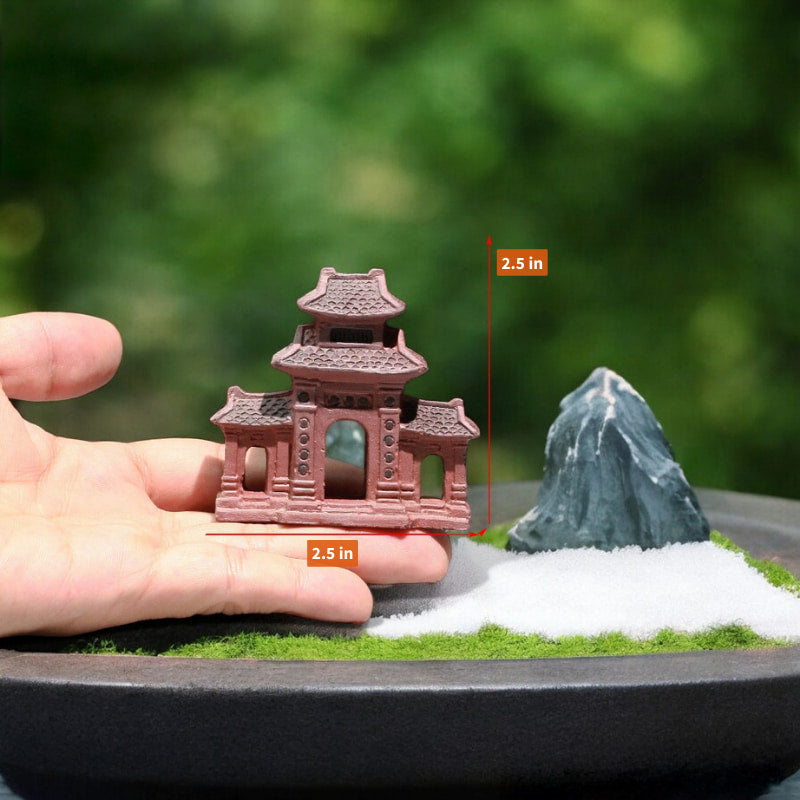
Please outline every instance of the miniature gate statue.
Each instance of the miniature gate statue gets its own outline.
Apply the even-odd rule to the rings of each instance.
[[[424,358],[406,346],[402,331],[385,324],[404,310],[406,305],[388,291],[383,270],[374,268],[365,274],[346,274],[323,268],[316,288],[299,299],[298,307],[315,317],[313,323],[298,325],[293,342],[273,356],[272,365],[292,376],[291,391],[249,394],[236,385],[228,390],[227,404],[210,419],[222,429],[225,439],[225,460],[221,489],[216,502],[216,516],[219,521],[268,522],[387,529],[467,530],[471,514],[467,501],[466,458],[468,442],[479,435],[478,427],[465,414],[461,398],[443,402],[416,399],[404,394],[405,383],[428,370]],[[326,435],[330,426],[345,419],[362,426],[365,440],[363,488],[356,497],[340,497],[326,479]],[[441,456],[444,472],[441,498],[421,497],[420,465],[428,455]],[[246,453],[253,446],[266,451],[266,480],[253,492],[244,481]]]

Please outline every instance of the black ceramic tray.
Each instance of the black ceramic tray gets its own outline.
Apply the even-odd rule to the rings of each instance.
[[[760,651],[540,660],[385,662],[286,662],[85,655],[36,652],[17,639],[0,653],[0,770],[24,770],[82,778],[241,787],[380,787],[602,785],[606,782],[700,780],[703,776],[746,775],[778,777],[800,770],[800,647]],[[800,573],[800,501],[701,490],[698,494],[711,523],[760,558],[773,558]],[[495,520],[515,517],[531,507],[538,485],[523,483],[495,487],[492,502]],[[486,491],[476,490],[471,499],[477,520],[483,515]],[[292,620],[261,618],[264,628],[292,626]],[[148,630],[169,630],[168,621]]]

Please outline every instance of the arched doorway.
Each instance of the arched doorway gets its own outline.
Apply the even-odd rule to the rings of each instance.
[[[360,424],[352,420],[339,420],[329,426],[326,433],[325,485],[324,498],[364,499],[366,495],[365,467],[367,438],[365,428]]]
[[[245,491],[254,492],[266,492],[267,488],[267,452],[264,447],[252,446],[247,449],[245,456],[245,463],[244,472],[242,478],[242,487]]]

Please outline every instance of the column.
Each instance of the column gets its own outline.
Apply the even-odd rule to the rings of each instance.
[[[399,442],[400,436],[400,409],[396,407],[380,407],[378,417],[379,424],[373,447],[377,451],[376,478],[376,500],[385,500],[396,501],[400,499],[401,490],[400,479],[400,471],[401,467]]]
[[[221,484],[221,492],[237,492],[241,490],[242,482],[244,471],[244,453],[246,449],[241,447],[237,438],[226,435],[225,444],[225,451],[223,473]]]
[[[294,438],[291,449],[290,480],[290,495],[293,500],[313,500],[322,498],[324,490],[324,460],[322,466],[322,485],[318,485],[319,469],[317,453],[324,452],[324,441],[321,448],[316,440],[317,432],[315,422],[316,405],[312,403],[306,404],[296,403],[293,414],[294,420]],[[324,431],[318,435],[325,436]]]
[[[449,464],[445,463],[445,478],[444,497],[445,501],[467,502],[467,485],[466,462],[467,444],[455,444],[448,454]]]

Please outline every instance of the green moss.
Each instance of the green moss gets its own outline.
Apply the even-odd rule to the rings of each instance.
[[[476,634],[462,635],[427,634],[390,640],[368,635],[353,638],[304,636],[247,633],[231,636],[209,638],[170,649],[160,655],[172,657],[221,658],[243,658],[277,660],[434,660],[515,659],[627,655],[730,649],[781,647],[785,642],[762,638],[746,627],[731,625],[698,634],[685,634],[666,629],[647,641],[636,641],[616,632],[594,637],[573,636],[550,639],[536,635],[515,634],[495,625],[487,625]],[[126,652],[117,648],[112,641],[104,640],[82,650],[96,654],[120,654]],[[158,655],[138,649],[136,655]]]
[[[69,653],[77,653],[95,655],[131,655],[146,656],[159,655],[163,654],[154,649],[142,648],[130,649],[123,646],[111,639],[93,639],[87,643],[82,639],[77,643],[73,643],[66,646],[63,651]]]
[[[139,648],[134,651],[127,651],[117,646],[112,639],[97,640],[78,649],[82,653],[110,654],[160,655],[172,657],[221,658],[242,658],[280,660],[375,660],[506,659],[638,655],[660,653],[786,647],[787,641],[762,638],[746,626],[731,625],[689,635],[665,628],[650,640],[638,641],[614,632],[594,637],[573,636],[550,639],[537,635],[517,634],[495,625],[487,625],[475,634],[427,634],[390,639],[368,635],[325,638],[309,635],[291,635],[248,633],[222,637],[210,637],[161,652]],[[769,582],[800,596],[800,581],[788,571],[776,564],[755,559],[717,531],[712,531],[711,538],[716,545],[743,555],[747,563],[762,573]],[[506,547],[509,525],[497,525],[488,529],[483,536],[472,541],[502,548]]]
[[[500,524],[488,527],[484,534],[480,537],[473,537],[471,540],[478,543],[488,544],[504,550],[508,542],[508,534],[511,524]]]
[[[726,549],[743,555],[747,564],[756,569],[773,585],[786,590],[800,597],[800,580],[786,569],[777,563],[753,558],[750,554],[717,531],[711,531],[711,540],[716,544]]]

